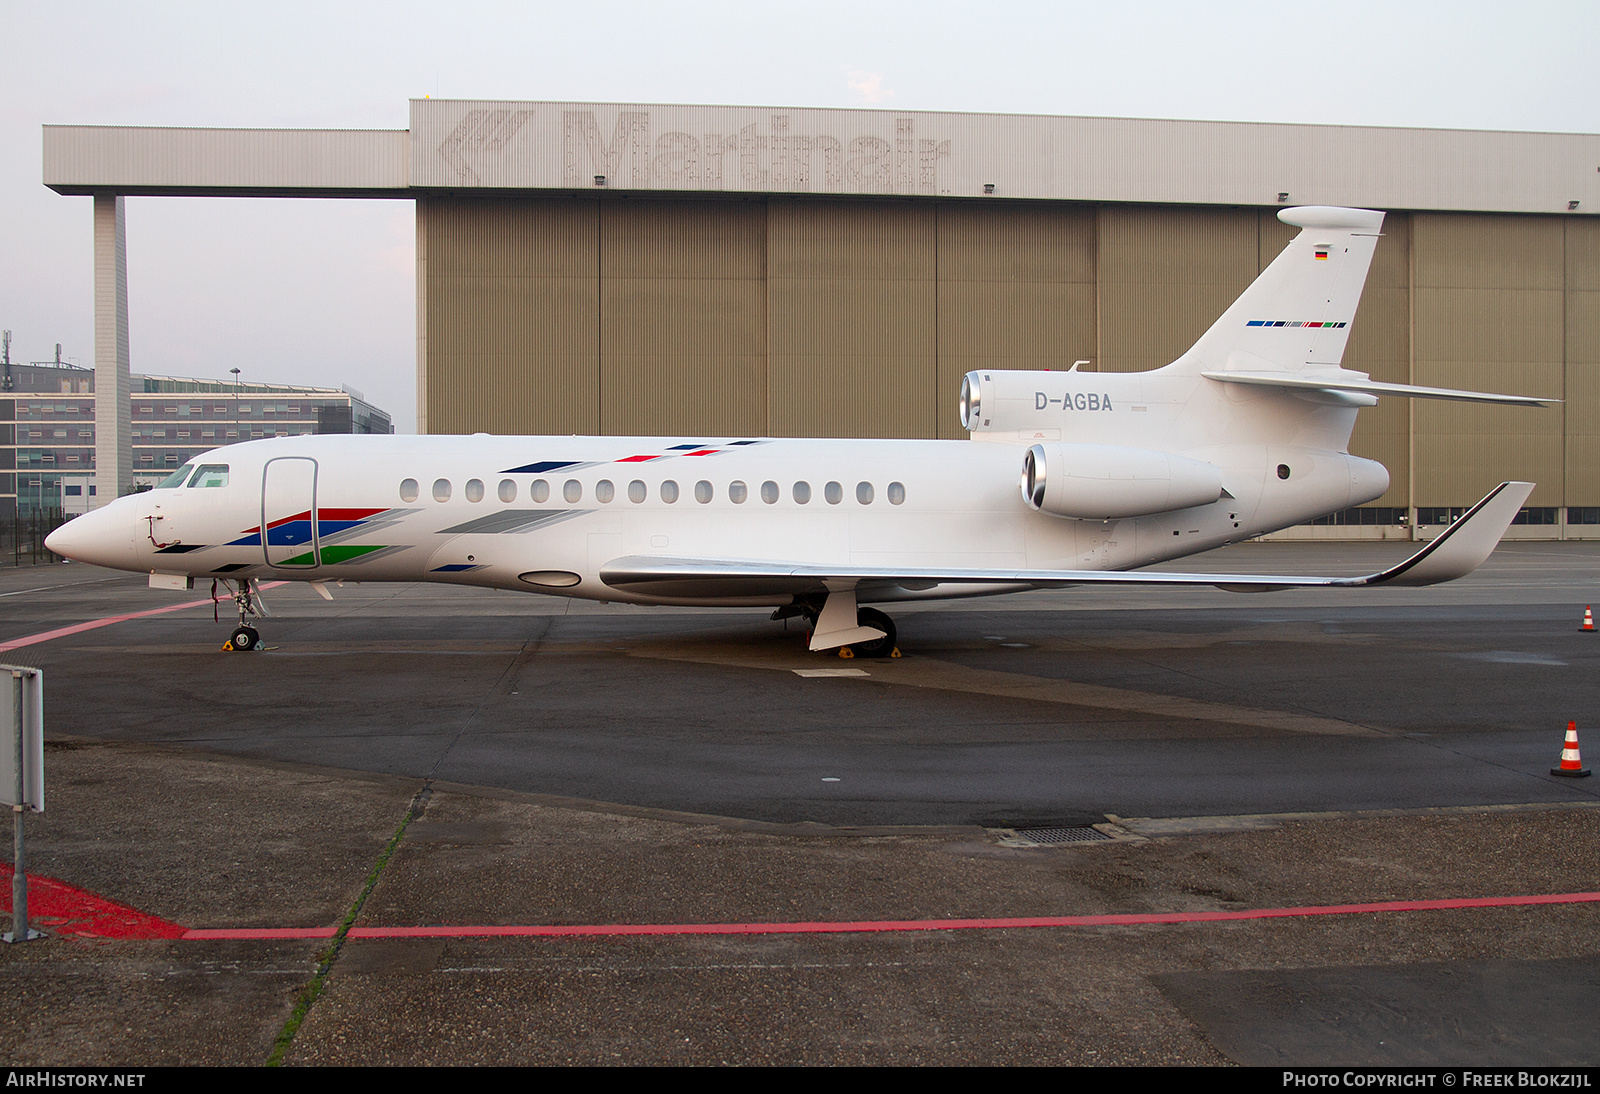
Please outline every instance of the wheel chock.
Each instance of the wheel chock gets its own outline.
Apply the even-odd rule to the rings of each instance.
[[[890,654],[890,658],[899,658],[902,656],[901,652],[898,647],[894,647]]]
[[[235,651],[231,639],[226,641],[221,648],[221,652],[230,652]]]
[[[840,646],[838,656],[844,659],[850,659],[855,657],[855,652],[850,646]]]

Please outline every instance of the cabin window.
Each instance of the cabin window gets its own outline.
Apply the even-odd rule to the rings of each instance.
[[[481,502],[484,496],[485,490],[482,480],[476,479],[471,479],[465,485],[464,492],[468,501],[474,503]]]
[[[581,483],[575,479],[568,479],[563,486],[563,497],[569,503],[575,503],[581,500],[583,491]]]
[[[729,499],[736,504],[742,504],[747,500],[748,494],[748,489],[745,483],[741,481],[735,481],[729,485],[728,492]]]
[[[888,486],[886,491],[889,502],[894,505],[901,505],[905,500],[905,488],[901,482],[891,482]]]
[[[216,488],[228,486],[229,465],[202,465],[189,482],[189,487]]]
[[[517,494],[517,488],[514,480],[508,479],[503,479],[498,486],[498,496],[500,501],[504,503],[510,503],[515,501]]]
[[[450,499],[452,491],[452,486],[448,479],[441,478],[435,481],[432,488],[432,495],[435,501],[440,502],[445,502]]]
[[[595,494],[596,500],[602,503],[609,503],[614,500],[615,494],[614,484],[608,480],[601,480],[595,484]]]
[[[417,501],[420,489],[418,481],[412,478],[407,478],[402,481],[399,488],[399,495],[402,501],[408,503]]]
[[[709,481],[701,480],[695,484],[694,492],[696,501],[702,504],[708,503],[713,499],[714,493],[712,485]]]
[[[664,480],[661,485],[660,490],[660,495],[662,500],[667,503],[675,503],[679,495],[679,489],[677,483],[672,480]]]
[[[548,482],[542,479],[535,479],[530,486],[530,497],[534,502],[542,504],[547,501],[550,495],[550,490]]]
[[[863,481],[859,483],[856,488],[856,497],[859,504],[866,505],[871,504],[874,499],[874,489],[871,483]]]
[[[647,488],[644,482],[640,480],[634,480],[629,484],[627,492],[629,501],[636,504],[641,503],[647,498]]]
[[[768,480],[762,484],[760,493],[762,501],[767,504],[773,504],[777,502],[779,498],[779,488],[776,482]]]
[[[183,486],[194,469],[194,465],[186,464],[176,470],[156,485],[154,489],[169,489]]]
[[[798,481],[793,484],[792,493],[794,501],[799,504],[807,504],[811,497],[811,489],[808,482],[804,481]]]
[[[830,481],[825,485],[824,492],[824,497],[828,504],[832,505],[836,505],[840,503],[843,497],[843,493],[841,484],[835,481]]]

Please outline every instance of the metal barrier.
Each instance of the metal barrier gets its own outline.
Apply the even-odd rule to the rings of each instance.
[[[24,515],[15,515],[8,520],[0,520],[0,566],[9,565],[17,566],[57,563],[65,560],[46,549],[44,542],[46,537],[70,518],[57,508]]]

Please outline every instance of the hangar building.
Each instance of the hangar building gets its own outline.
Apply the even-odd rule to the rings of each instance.
[[[1308,534],[1422,535],[1506,477],[1539,483],[1514,533],[1556,538],[1600,531],[1600,135],[1491,132],[787,108],[426,100],[412,101],[409,130],[240,130],[45,126],[44,183],[59,192],[96,198],[96,363],[127,369],[124,195],[342,196],[411,199],[416,205],[418,431],[433,432],[959,437],[959,377],[972,368],[1158,368],[1184,351],[1291,238],[1274,214],[1288,204],[1356,205],[1389,213],[1344,363],[1379,380],[1562,398],[1545,410],[1388,399],[1362,414],[1351,449],[1390,468],[1389,494]],[[99,473],[128,478],[116,453],[100,452]]]

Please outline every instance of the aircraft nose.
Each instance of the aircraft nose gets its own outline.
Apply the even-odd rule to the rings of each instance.
[[[71,557],[70,552],[73,538],[67,527],[74,522],[70,521],[48,534],[45,540],[45,545],[48,550],[64,557]]]
[[[54,553],[78,562],[122,569],[139,569],[135,556],[135,539],[127,524],[123,507],[113,505],[77,516],[46,536],[45,546]]]

